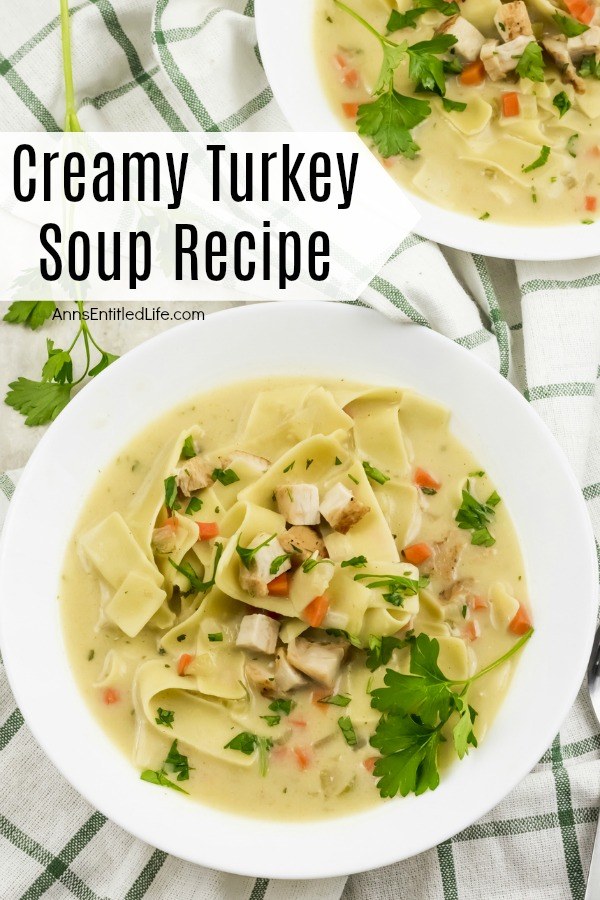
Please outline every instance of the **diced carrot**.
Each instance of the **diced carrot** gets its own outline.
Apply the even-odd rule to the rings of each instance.
[[[296,718],[287,718],[287,722],[294,727],[304,728],[308,725],[304,719]]]
[[[321,711],[325,712],[330,708],[327,704],[320,702],[325,698],[331,696],[331,690],[324,688],[317,688],[312,691],[311,700],[315,705],[319,707]]]
[[[310,751],[306,748],[300,747],[294,747],[293,749],[298,765],[301,770],[305,770],[310,765],[311,759]]]
[[[435,490],[439,490],[442,484],[436,480],[432,475],[425,470],[417,466],[414,476],[414,481],[416,485],[422,488],[430,488]]]
[[[531,620],[527,611],[521,603],[517,612],[509,624],[509,630],[515,635],[520,636],[526,633],[531,627]]]
[[[504,117],[512,117],[520,115],[520,107],[519,96],[517,92],[507,92],[502,94],[502,112]]]
[[[198,522],[199,536],[199,541],[209,540],[218,536],[219,534],[219,525],[215,522]]]
[[[359,104],[356,102],[346,102],[342,104],[342,110],[345,116],[350,119],[354,119],[357,117]]]
[[[469,64],[464,67],[460,76],[460,82],[466,86],[476,86],[481,84],[484,82],[486,75],[486,71],[483,63],[481,60],[477,60]]]
[[[319,627],[322,623],[329,609],[329,601],[326,595],[322,595],[314,598],[303,610],[303,618],[313,627]]]
[[[595,9],[585,0],[565,0],[565,4],[571,15],[584,24],[589,24],[594,15]]]
[[[119,692],[115,689],[110,687],[106,687],[103,692],[103,702],[107,705],[111,705],[119,701],[120,697]]]
[[[376,763],[379,758],[380,757],[375,756],[369,757],[364,760],[363,763],[364,768],[370,773],[372,774]]]
[[[470,595],[468,599],[468,604],[473,611],[487,609],[489,604],[485,598],[480,595]]]
[[[343,84],[348,87],[353,88],[357,87],[360,80],[358,71],[355,69],[346,69],[343,74],[341,79]]]
[[[289,594],[289,581],[287,571],[279,575],[268,584],[268,591],[271,596],[280,597],[287,597]]]
[[[596,212],[597,208],[597,197],[595,196],[589,195],[585,197],[585,210],[591,212]]]
[[[287,746],[279,744],[275,744],[272,749],[270,754],[270,758],[281,759],[286,758],[289,754],[289,749]]]
[[[193,655],[188,653],[180,654],[177,664],[177,671],[178,675],[182,676],[186,674],[188,668],[194,659]]]
[[[464,637],[470,641],[474,641],[479,637],[481,632],[479,622],[475,620],[471,620],[466,622],[464,630]]]
[[[176,530],[178,524],[175,516],[166,519],[161,527],[169,528],[173,530]]]
[[[341,53],[336,53],[338,54],[334,54],[333,59],[334,66],[340,70],[344,70],[348,64],[347,58]]]
[[[417,543],[403,549],[403,553],[407,561],[408,562],[416,566],[420,565],[430,557],[432,553],[431,547],[426,543]]]
[[[598,145],[594,145],[587,151],[587,155],[594,157],[600,157],[600,146]]]

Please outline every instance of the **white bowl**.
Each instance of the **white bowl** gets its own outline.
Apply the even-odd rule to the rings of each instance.
[[[214,314],[205,321],[172,329],[127,354],[81,391],[47,432],[30,459],[10,505],[0,557],[0,625],[3,658],[16,700],[38,742],[67,779],[98,809],[128,831],[164,851],[209,867],[248,875],[281,878],[326,877],[386,865],[429,848],[472,823],[502,799],[530,770],[551,742],[576,695],[589,654],[595,622],[597,575],[592,531],[582,496],[566,461],[545,426],[520,395],[491,368],[449,340],[418,326],[393,324],[374,311],[332,304],[258,304]],[[112,743],[89,711],[74,681],[66,655],[57,600],[64,553],[76,519],[99,471],[142,429],[173,406],[215,385],[264,374],[347,377],[380,384],[408,385],[453,409],[453,428],[492,477],[513,518],[521,542],[532,599],[536,630],[520,659],[509,694],[481,747],[447,771],[435,793],[380,803],[368,811],[334,820],[299,823],[251,820],[222,812],[142,782],[132,764]],[[177,365],[161,365],[163,359],[177,360]]]
[[[343,130],[343,125],[331,107],[325,95],[317,65],[314,43],[314,0],[287,3],[280,0],[255,0],[255,14],[261,58],[276,99],[291,126],[297,131],[314,132],[333,132]],[[467,216],[435,205],[408,191],[408,195],[422,217],[414,230],[424,237],[455,248],[494,257],[525,260],[562,260],[592,257],[600,254],[600,221],[588,226],[579,224],[542,227],[527,227],[497,224]]]

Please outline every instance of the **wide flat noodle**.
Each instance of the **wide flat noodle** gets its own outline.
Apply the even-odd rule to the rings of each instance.
[[[163,578],[157,567],[144,553],[120,513],[114,512],[80,538],[80,545],[100,574],[113,588],[118,588],[130,572],[137,572],[141,575],[145,574],[159,586],[162,582]]]
[[[106,616],[126,634],[130,637],[135,637],[157,612],[166,599],[166,592],[157,586],[154,580],[133,570],[126,577],[112,598],[105,607]]]

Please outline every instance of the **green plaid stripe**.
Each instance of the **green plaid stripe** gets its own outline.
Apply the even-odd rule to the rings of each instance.
[[[551,748],[552,768],[555,780],[558,816],[569,882],[574,900],[583,900],[585,889],[582,866],[576,832],[569,775],[563,764],[559,735],[554,740]]]
[[[526,399],[531,401],[581,396],[594,396],[595,390],[595,383],[589,382],[572,382],[570,383],[541,385],[527,389],[525,393]]]
[[[541,291],[548,292],[559,290],[578,290],[583,288],[600,286],[600,274],[596,273],[575,279],[567,279],[563,280],[555,279],[535,279],[528,281],[521,285],[521,291],[523,296]]]

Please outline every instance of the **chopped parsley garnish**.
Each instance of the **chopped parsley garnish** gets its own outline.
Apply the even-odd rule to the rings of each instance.
[[[294,467],[295,463],[295,460],[293,460],[288,466],[283,469],[283,473],[287,473],[291,471]]]
[[[296,705],[295,701],[289,699],[277,698],[270,703],[268,707],[271,711],[276,712],[282,712],[286,715],[289,715]]]
[[[320,703],[332,705],[340,707],[344,707],[348,706],[352,699],[348,696],[340,694],[336,694],[331,696],[323,698],[317,701]]]
[[[91,649],[88,653],[87,659],[88,661],[92,661],[94,658],[95,654],[95,650],[93,649]]]
[[[240,751],[246,755],[250,755],[256,750],[258,750],[259,758],[259,769],[262,776],[266,776],[268,764],[268,753],[273,745],[273,741],[269,738],[264,737],[248,732],[242,732],[225,745],[225,749],[230,749]]]
[[[348,567],[362,568],[366,566],[368,561],[364,555],[360,555],[341,562],[341,568]]]
[[[567,37],[575,37],[589,30],[589,26],[557,11],[552,17],[560,31]]]
[[[388,663],[395,649],[401,649],[408,645],[409,641],[406,639],[400,639],[390,635],[382,636],[370,635],[369,640],[369,650],[367,654],[366,663],[368,669],[373,672],[379,667]]]
[[[466,619],[467,613],[467,606],[468,605],[464,604],[461,609],[461,615],[463,619]]]
[[[550,146],[544,145],[541,150],[540,154],[536,160],[529,165],[522,168],[523,173],[527,173],[532,171],[545,165],[550,155]]]
[[[174,782],[170,780],[162,769],[160,770],[143,770],[140,776],[141,780],[158,785],[170,788],[188,795],[188,792]]]
[[[276,533],[274,533],[257,546],[253,548],[249,547],[245,548],[238,544],[236,547],[236,551],[240,557],[242,563],[246,569],[250,569],[252,563],[259,550],[268,545],[277,537]]]
[[[190,516],[201,510],[203,503],[202,499],[197,497],[191,497],[185,510],[185,514]]]
[[[378,469],[374,467],[367,461],[363,461],[362,465],[365,472],[368,477],[381,485],[385,484],[390,478]]]
[[[222,631],[217,633],[208,633],[208,638],[209,642],[222,642],[223,640],[223,635]]]
[[[350,717],[347,716],[343,716],[338,719],[338,725],[347,744],[352,747],[356,746],[358,742],[356,734]]]
[[[329,559],[320,559],[312,557],[307,558],[302,565],[302,571],[307,574],[320,564],[326,563],[332,565],[334,565],[333,561]]]
[[[172,768],[173,774],[177,774],[177,781],[184,781],[189,779],[189,774],[190,768],[187,756],[182,755],[178,750],[177,745],[177,740],[174,740],[171,746],[168,754],[160,770],[144,770],[140,776],[142,780],[188,794],[185,790],[169,778],[166,768],[168,766]],[[165,724],[157,722],[159,724]]]
[[[444,109],[449,112],[453,111],[460,112],[464,111],[467,107],[467,103],[453,100],[446,97],[442,97],[442,105]]]
[[[587,77],[600,79],[600,62],[596,59],[595,55],[584,56],[579,67],[578,74],[582,77],[586,78]]]
[[[422,576],[418,579],[412,579],[408,576],[392,575],[362,574],[358,574],[354,576],[354,581],[361,581],[367,579],[375,579],[365,586],[371,589],[382,588],[391,588],[388,593],[383,594],[384,599],[396,606],[403,606],[404,601],[407,597],[417,595],[420,589],[425,588],[429,582],[429,576]]]
[[[292,554],[290,553],[285,553],[275,558],[271,563],[269,571],[271,575],[276,575],[278,571],[281,567],[287,560],[291,558]]]
[[[168,477],[164,480],[165,502],[165,506],[170,510],[178,510],[181,506],[177,499],[177,484],[176,477],[173,475]]]
[[[531,41],[525,48],[516,67],[516,74],[521,78],[526,78],[535,82],[544,82],[544,67],[542,51],[540,46],[535,41]]]
[[[359,480],[351,474],[349,472],[348,477],[353,483],[357,485],[359,484]]]
[[[337,628],[326,628],[324,632],[334,637],[340,637],[349,641],[352,646],[362,649],[362,643],[359,637],[356,635],[351,634],[345,630]]]
[[[445,2],[445,0],[415,0],[415,8],[402,12],[395,10],[392,11],[387,24],[387,28],[388,32],[392,32],[410,27],[411,28],[416,28],[418,20],[422,15],[432,9],[440,12],[447,16],[451,16],[459,14],[459,8],[456,2]]]
[[[408,46],[407,51],[409,59],[409,77],[415,84],[415,89],[433,92],[443,97],[446,89],[445,80],[445,70],[440,55],[446,53],[458,41],[455,36],[450,34],[436,35],[430,40],[419,42]]]
[[[490,218],[490,213],[486,211],[478,218],[482,221],[488,220],[486,219]]]
[[[306,462],[305,468],[307,469],[311,466],[314,461],[314,459],[307,459]]]
[[[218,481],[225,486],[227,486],[239,481],[240,479],[236,472],[232,469],[215,468],[212,473],[212,477],[213,481]]]
[[[437,490],[433,488],[429,487],[421,487],[421,492],[424,494],[432,496],[437,494]]]
[[[215,543],[215,554],[212,577],[209,581],[203,582],[190,564],[185,563],[177,564],[169,557],[170,564],[181,574],[187,578],[190,584],[190,590],[185,593],[185,595],[196,593],[206,593],[214,586],[217,568],[225,546],[221,543]]]
[[[155,719],[156,725],[162,725],[170,729],[171,729],[173,724],[175,713],[171,710],[166,710],[158,706],[157,715]]]
[[[342,461],[336,456],[334,463],[335,466],[338,466],[342,464]]]
[[[177,641],[178,642],[184,642],[187,636],[185,633],[181,633],[183,634],[179,634],[176,639]]]
[[[182,448],[181,453],[182,458],[189,459],[193,458],[197,455],[193,439],[191,435],[188,435],[185,440]]]
[[[374,774],[379,780],[377,786],[382,797],[392,797],[399,793],[404,796],[412,792],[418,794],[437,788],[439,781],[437,754],[440,743],[445,740],[441,730],[454,713],[458,718],[452,729],[454,747],[459,758],[463,757],[471,746],[478,746],[473,727],[477,713],[464,699],[470,684],[508,660],[529,640],[533,631],[529,630],[502,656],[469,678],[461,680],[448,679],[438,666],[439,642],[423,633],[410,639],[410,675],[402,674],[391,669],[387,669],[384,681],[385,686],[371,692],[371,705],[382,714],[370,744],[382,753],[374,768]],[[460,688],[459,694],[452,688]]]
[[[495,508],[501,499],[495,490],[483,504],[470,493],[470,483],[468,482],[462,493],[462,503],[455,516],[455,520],[459,528],[472,531],[471,544],[489,547],[495,543],[495,539],[487,529],[495,512]]]
[[[573,133],[568,139],[566,143],[566,147],[567,151],[572,158],[577,158],[577,153],[575,149],[575,143],[579,137],[579,133]]]
[[[477,470],[469,473],[469,477],[476,477],[481,478],[485,476],[485,472],[482,470]]]
[[[281,716],[277,715],[263,715],[259,717],[266,722],[269,727],[273,727],[279,724],[281,720]]]

